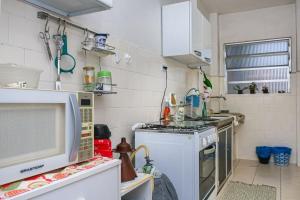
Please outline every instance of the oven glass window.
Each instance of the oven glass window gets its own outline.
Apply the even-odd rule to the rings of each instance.
[[[216,145],[214,144],[199,152],[199,171],[200,179],[199,183],[200,195],[200,200],[204,200],[208,198],[210,193],[212,192],[215,187],[215,177],[216,171],[215,167],[216,157]]]

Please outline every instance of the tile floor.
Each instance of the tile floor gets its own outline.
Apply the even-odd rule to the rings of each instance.
[[[300,200],[300,169],[295,165],[291,165],[287,167],[283,168],[277,167],[272,164],[266,165],[259,164],[257,161],[240,160],[236,162],[236,163],[234,172],[230,180],[243,182],[251,184],[260,184],[273,186],[277,188],[277,200]]]

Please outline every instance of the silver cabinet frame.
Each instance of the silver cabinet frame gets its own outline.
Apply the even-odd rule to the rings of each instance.
[[[234,135],[233,134],[234,130],[233,128],[233,124],[228,124],[230,125],[227,125],[218,129],[218,155],[217,164],[218,168],[217,173],[217,182],[218,192],[220,191],[227,181],[230,176],[232,175],[233,169],[233,144],[234,146],[233,139]],[[221,182],[219,181],[220,169],[223,166],[220,166],[220,162],[219,158],[220,152],[221,149],[219,148],[220,142],[220,134],[223,133],[223,135],[225,131],[225,172],[226,176],[224,180]],[[229,171],[228,168],[228,151],[232,152],[231,153],[231,162],[230,160],[231,165],[231,169]],[[231,146],[228,141],[228,136],[231,135]]]

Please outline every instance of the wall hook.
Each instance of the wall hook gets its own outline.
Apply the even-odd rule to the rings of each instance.
[[[203,74],[204,74],[204,70],[203,72],[201,65],[199,68],[200,73]]]
[[[66,22],[67,21],[63,20],[64,25],[63,34],[64,36],[66,34],[65,29],[66,31]]]
[[[57,35],[60,35],[61,23],[61,19],[59,17],[58,23],[59,25],[57,31]]]
[[[50,27],[48,25],[49,21],[49,17],[47,15],[46,22],[44,32],[47,33],[49,33]]]

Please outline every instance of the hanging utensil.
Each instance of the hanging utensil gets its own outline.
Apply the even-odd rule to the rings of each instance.
[[[54,36],[57,52],[57,58],[56,56],[57,64],[57,79],[55,85],[55,89],[57,90],[61,90],[61,80],[60,76],[61,70],[60,66],[61,62],[61,55],[63,44],[62,36],[60,35],[56,35]]]
[[[52,54],[49,43],[50,37],[49,29],[50,29],[48,25],[49,20],[47,16],[46,23],[45,27],[44,32],[40,32],[39,35],[42,40],[44,40],[44,41],[48,55],[50,61],[52,61],[53,57],[52,58]]]
[[[63,41],[60,31],[61,24],[59,20],[59,26],[57,32],[57,34],[53,36],[55,42],[57,53],[56,61],[55,61],[57,69],[57,79],[55,85],[55,89],[59,91],[61,90],[61,79],[60,75],[61,73],[61,69],[60,64],[61,66],[61,60],[62,48],[64,44]]]
[[[66,25],[64,22],[64,28],[62,38],[63,43],[60,60],[60,72],[65,73],[73,73],[74,70],[76,66],[76,61],[74,57],[70,54],[69,55],[68,49],[67,36],[65,31],[66,27]],[[55,64],[58,69],[58,55],[55,60]]]

